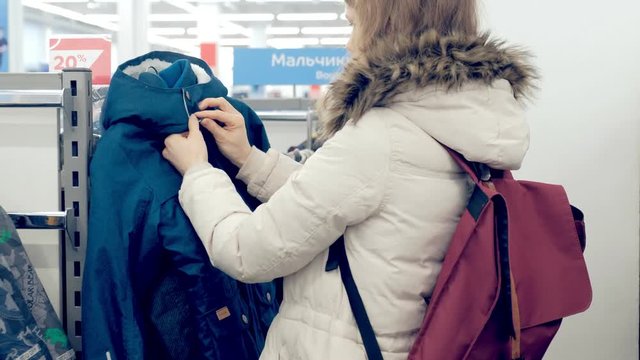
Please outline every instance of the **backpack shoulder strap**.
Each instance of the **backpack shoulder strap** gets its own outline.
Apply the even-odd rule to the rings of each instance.
[[[482,182],[486,182],[494,178],[514,179],[511,172],[507,170],[495,170],[484,164],[475,162],[468,161],[464,156],[452,149],[442,144],[441,144],[454,160],[472,179],[478,185]]]
[[[362,338],[368,360],[383,360],[382,354],[363,302],[356,284],[353,277],[347,257],[344,239],[342,235],[330,248],[329,255],[325,270],[330,271],[336,270],[339,266],[341,276],[358,329]]]
[[[472,179],[474,183],[479,184],[483,180],[489,180],[487,179],[483,179],[483,173],[487,173],[485,169],[489,170],[486,166],[478,163],[474,163],[467,160],[459,153],[452,149],[442,144],[443,147],[449,154],[453,159]]]

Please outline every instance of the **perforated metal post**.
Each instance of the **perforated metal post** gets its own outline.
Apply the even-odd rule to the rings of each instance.
[[[63,127],[60,139],[62,152],[61,157],[60,185],[61,195],[61,210],[71,208],[76,221],[76,228],[69,238],[65,238],[62,242],[62,291],[63,322],[71,344],[76,351],[81,352],[82,348],[81,338],[82,330],[81,312],[82,286],[82,277],[88,232],[89,162],[92,146],[92,102],[91,98],[92,84],[92,74],[90,70],[82,69],[69,69],[62,72],[62,89],[69,89],[70,94],[66,98],[62,108]]]

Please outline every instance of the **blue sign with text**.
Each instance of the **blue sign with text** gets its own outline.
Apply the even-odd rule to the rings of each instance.
[[[250,49],[236,48],[234,52],[234,85],[320,85],[330,83],[342,69],[348,60],[348,54],[346,48],[315,48],[282,50],[274,49]]]

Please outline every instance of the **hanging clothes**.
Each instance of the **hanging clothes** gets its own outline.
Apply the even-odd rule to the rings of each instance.
[[[63,329],[62,324],[55,311],[24,248],[12,221],[4,209],[0,208],[0,359],[27,359],[66,360],[75,359],[75,354]]]
[[[189,115],[199,110],[197,105],[206,98],[224,97],[244,116],[250,143],[264,150],[270,148],[262,122],[251,109],[239,101],[227,97],[227,90],[202,60],[170,52],[153,52],[121,64],[113,77],[102,113],[103,134],[92,160],[90,170],[91,189],[90,193],[89,234],[83,283],[83,352],[86,359],[257,359],[263,347],[266,332],[277,310],[274,283],[247,285],[237,282],[212,266],[204,248],[178,202],[178,193],[183,177],[160,155],[167,135],[187,131]],[[209,154],[209,162],[235,178],[238,170],[220,152],[208,131],[203,131]],[[258,200],[249,195],[243,182],[235,181],[237,191],[252,209],[260,205]]]

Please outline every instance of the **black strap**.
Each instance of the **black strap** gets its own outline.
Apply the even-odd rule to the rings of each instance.
[[[330,271],[336,270],[339,266],[342,280],[349,300],[350,306],[354,315],[359,331],[363,341],[368,360],[383,360],[382,354],[373,329],[369,319],[363,302],[353,277],[347,257],[344,239],[342,235],[330,248],[328,259],[325,270]]]

